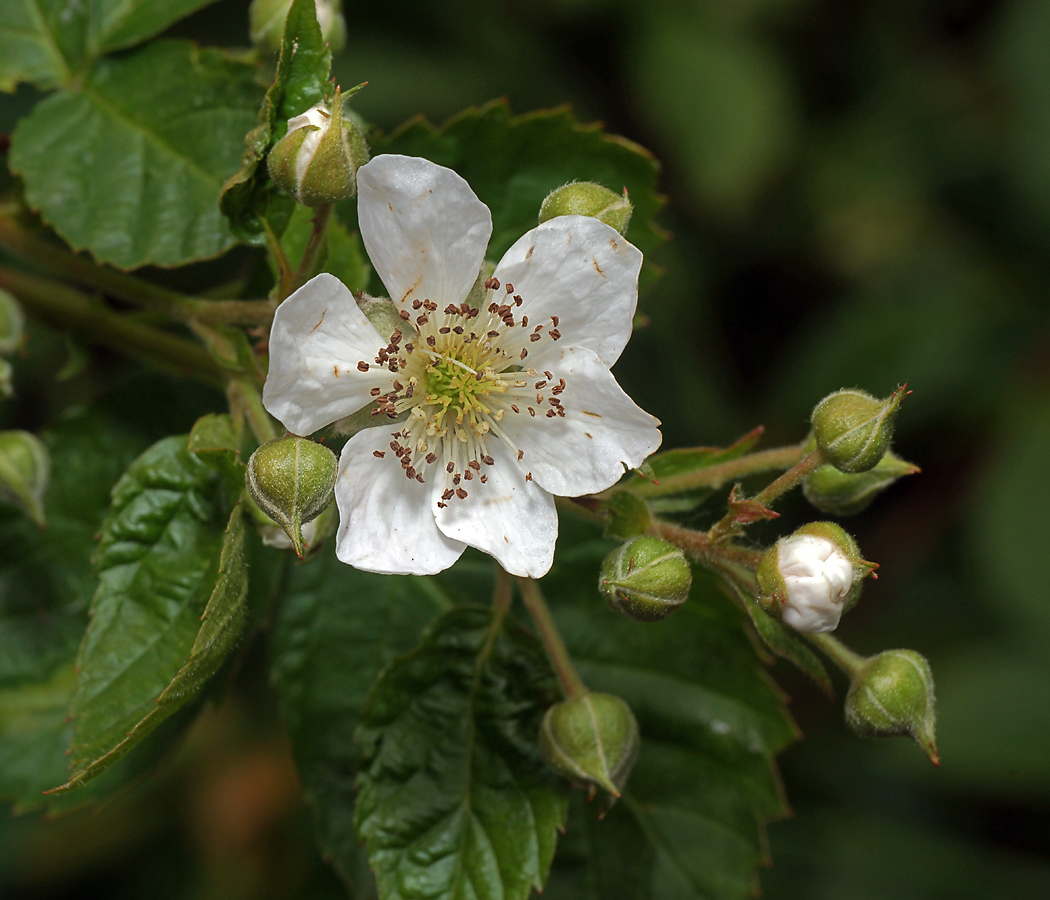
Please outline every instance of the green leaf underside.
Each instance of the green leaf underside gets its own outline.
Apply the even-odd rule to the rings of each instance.
[[[100,415],[71,414],[43,435],[52,458],[52,472],[45,503],[49,527],[41,532],[23,516],[0,511],[0,799],[13,801],[21,810],[44,803],[43,791],[66,778],[66,751],[74,732],[67,713],[74,688],[73,661],[87,622],[86,612],[96,581],[89,561],[114,482],[141,448],[138,439],[106,423]]]
[[[63,789],[73,788],[101,773],[165,718],[190,699],[218,664],[215,658],[233,643],[246,587],[243,559],[243,529],[236,514],[225,541],[216,503],[219,476],[187,449],[185,435],[161,440],[136,460],[117,484],[95,557],[100,582],[91,603],[91,622],[77,656],[78,680],[70,711],[76,717],[75,738],[70,750],[71,777]],[[209,615],[202,627],[200,619],[207,605]]]
[[[273,232],[281,234],[294,207],[292,199],[276,192],[263,161],[269,150],[287,131],[287,121],[321,102],[327,93],[333,93],[329,79],[331,52],[321,33],[313,0],[295,0],[288,12],[275,80],[266,93],[254,124],[244,139],[244,149],[239,169],[223,187],[220,208],[234,234],[245,242],[262,243],[265,238],[265,221],[270,219]]]
[[[313,811],[323,852],[350,886],[365,885],[359,892],[369,896],[374,890],[363,852],[353,829],[355,782],[362,752],[353,736],[369,690],[380,671],[396,655],[415,648],[424,626],[449,604],[430,579],[362,573],[339,562],[329,552],[309,564],[293,567],[271,630],[271,674],[279,693],[281,712],[289,734],[305,797]]]
[[[651,477],[634,474],[621,486],[628,491],[637,490],[644,496],[647,487],[653,484],[653,477],[658,481],[666,481],[674,477],[686,475],[741,457],[749,452],[761,436],[763,429],[759,426],[728,447],[724,448],[699,447],[693,448],[680,448],[656,454],[647,460],[652,472],[647,472]],[[646,498],[652,511],[669,514],[687,512],[701,505],[713,492],[716,488],[707,486]]]
[[[752,595],[736,590],[740,602],[749,616],[755,631],[764,646],[777,656],[790,662],[811,678],[830,698],[834,697],[834,691],[830,677],[822,660],[793,632],[763,610]]]
[[[536,226],[541,203],[550,191],[572,181],[595,181],[618,192],[625,186],[635,207],[627,237],[648,255],[666,236],[652,221],[665,202],[655,189],[658,166],[651,154],[639,145],[603,132],[598,125],[580,125],[567,107],[512,117],[506,102],[498,101],[479,108],[464,111],[437,129],[422,119],[413,120],[390,135],[372,137],[372,154],[393,153],[424,157],[457,171],[492,212],[493,232],[487,257],[495,261],[525,232]]]
[[[215,50],[199,49],[184,41],[158,41],[132,53],[99,61],[75,91],[60,91],[38,104],[19,124],[12,138],[11,167],[24,178],[27,199],[74,249],[89,249],[97,259],[128,269],[148,264],[171,266],[218,255],[232,245],[233,239],[217,207],[224,179],[238,167],[243,135],[253,123],[260,97],[252,68]]]
[[[566,526],[580,533],[584,527],[564,520],[555,566],[542,583],[556,620],[583,679],[591,689],[616,694],[629,703],[639,722],[642,743],[639,758],[626,784],[623,800],[599,823],[591,813],[571,814],[564,856],[559,855],[548,893],[555,898],[649,900],[751,897],[756,867],[766,861],[763,822],[788,813],[773,757],[798,735],[777,691],[758,662],[744,630],[746,618],[721,591],[715,579],[697,570],[691,596],[669,621],[642,626],[597,607],[593,590],[578,577],[581,569],[597,570],[613,543],[577,535],[575,546]]]
[[[102,54],[131,46],[159,33],[175,21],[215,0],[88,0],[78,3],[67,0],[4,0],[0,5],[0,90],[11,91],[20,82],[32,82],[42,89],[67,84]]]
[[[356,818],[383,900],[476,898],[480,900],[523,900],[544,884],[554,853],[557,829],[565,823],[566,797],[539,757],[537,739],[540,717],[556,696],[547,661],[534,637],[486,609],[465,607],[448,612],[430,627],[420,647],[387,668],[371,692],[357,734],[365,753]]]

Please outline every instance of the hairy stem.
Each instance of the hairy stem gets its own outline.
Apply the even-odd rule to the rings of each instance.
[[[567,699],[577,699],[586,695],[588,690],[572,664],[571,658],[557,629],[537,582],[532,579],[519,577],[517,580],[524,603],[533,620],[550,661]]]
[[[768,449],[694,471],[663,478],[658,482],[643,482],[632,487],[631,491],[640,497],[653,497],[706,487],[717,488],[730,481],[765,471],[788,468],[797,464],[804,454],[798,445]]]
[[[131,304],[161,311],[176,319],[198,318],[209,321],[233,324],[267,324],[271,322],[276,304],[265,300],[209,300],[188,296],[94,262],[82,255],[76,254],[41,237],[11,217],[0,215],[0,246],[28,261],[56,273],[65,280],[98,290]]]
[[[807,639],[821,650],[833,663],[852,679],[857,673],[866,660],[860,655],[851,650],[830,634],[822,633],[820,634],[806,634]]]
[[[810,474],[826,462],[822,451],[818,448],[800,460],[751,499],[757,503],[768,507],[779,497],[799,484]],[[736,526],[731,511],[711,528],[708,534],[712,541],[719,541],[732,534]]]
[[[264,216],[261,220],[264,229],[267,246],[274,259],[278,272],[278,286],[277,301],[281,302],[292,293],[294,276],[289,260],[282,244],[273,231]]]
[[[316,209],[313,224],[313,229],[304,251],[301,261],[293,277],[292,286],[293,290],[305,283],[312,275],[326,241],[328,224],[334,208],[334,204],[325,204]]]
[[[87,294],[57,282],[0,266],[0,286],[17,296],[26,308],[59,330],[75,330],[89,339],[136,357],[192,376],[209,385],[222,387],[224,383],[221,371],[204,348],[193,342],[142,324],[109,309]]]

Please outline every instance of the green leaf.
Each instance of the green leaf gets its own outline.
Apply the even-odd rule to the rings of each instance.
[[[136,439],[95,414],[72,413],[42,435],[55,464],[44,503],[50,527],[42,532],[21,516],[0,514],[0,799],[13,801],[21,810],[45,803],[43,792],[66,776],[66,751],[74,730],[67,714],[74,687],[73,662],[87,623],[86,610],[96,583],[89,559],[108,503],[110,488],[139,450]]]
[[[542,889],[554,854],[557,830],[563,825],[568,804],[538,755],[538,726],[545,709],[557,696],[545,656],[532,635],[484,609],[466,606],[446,613],[429,629],[419,649],[391,664],[372,690],[356,736],[365,748],[366,762],[361,775],[357,814],[358,833],[365,840],[382,899],[391,900],[413,897],[524,900],[533,888]]]
[[[550,191],[573,180],[597,182],[618,192],[625,186],[635,207],[627,237],[646,254],[664,240],[666,234],[652,221],[665,202],[655,189],[658,166],[650,153],[635,143],[604,133],[598,125],[581,126],[567,107],[514,117],[504,102],[498,101],[477,109],[467,110],[437,128],[421,119],[413,120],[389,136],[376,136],[372,141],[372,153],[396,153],[423,157],[456,170],[492,211],[493,231],[487,256],[496,260],[524,233],[537,225],[540,205]]]
[[[644,475],[634,474],[622,485],[623,489],[646,498],[651,511],[670,514],[689,511],[701,505],[726,479],[715,480],[697,476],[710,467],[742,457],[750,451],[764,430],[760,425],[726,448],[697,447],[693,448],[679,448],[654,455],[647,460],[648,469]],[[693,484],[694,480],[700,480],[703,485],[698,487]]]
[[[187,444],[187,449],[223,476],[226,482],[228,499],[232,505],[238,501],[245,486],[246,463],[242,461],[240,451],[240,428],[235,427],[233,420],[229,414],[209,414],[199,418],[191,430]]]
[[[214,0],[93,0],[74,4],[66,0],[5,0],[0,6],[0,90],[11,91],[19,82],[28,81],[42,88],[67,85],[95,59],[103,53],[132,46],[162,31],[175,21],[208,4]]]
[[[185,435],[160,440],[133,463],[114,489],[112,506],[104,524],[95,560],[100,582],[91,603],[91,622],[77,657],[77,686],[70,711],[77,718],[74,742],[70,749],[72,774],[61,790],[72,789],[100,774],[172,712],[190,699],[213,668],[214,647],[224,631],[232,631],[236,613],[229,611],[242,602],[246,584],[242,551],[243,533],[236,510],[225,542],[217,515],[218,474],[186,450]],[[201,667],[193,663],[193,656],[208,651]],[[182,687],[166,693],[173,681]],[[201,613],[212,618],[200,626]]]
[[[581,525],[564,520],[555,565],[542,584],[557,623],[583,679],[591,689],[616,694],[628,702],[638,719],[642,746],[621,800],[602,822],[570,817],[565,868],[552,880],[551,896],[590,900],[614,897],[630,900],[704,900],[752,897],[755,867],[765,861],[764,821],[788,812],[772,757],[798,736],[781,697],[760,666],[745,633],[745,616],[722,592],[715,578],[697,570],[691,596],[670,621],[640,626],[602,608],[584,571],[596,572],[612,543],[597,539]],[[564,893],[565,883],[576,884],[577,893]]]
[[[320,33],[314,0],[295,0],[288,11],[275,80],[265,95],[255,125],[247,134],[240,169],[224,184],[220,204],[221,210],[234,234],[241,240],[251,243],[264,243],[267,226],[280,235],[296,205],[291,198],[277,193],[263,162],[270,149],[287,132],[287,120],[320,103],[330,88],[329,75],[332,53]]]
[[[291,740],[304,795],[314,812],[323,852],[347,882],[369,895],[374,889],[353,825],[356,777],[362,749],[352,740],[368,691],[381,669],[396,655],[416,647],[425,624],[450,604],[431,579],[363,573],[339,562],[329,552],[310,564],[294,566],[272,626],[271,673],[279,693],[282,714]]]
[[[19,124],[12,138],[10,166],[24,178],[27,199],[74,249],[89,249],[97,259],[128,269],[148,264],[171,266],[220,254],[235,242],[217,207],[224,179],[238,166],[242,136],[251,125],[260,99],[253,68],[216,50],[200,49],[186,41],[158,41],[126,55],[100,60],[74,90],[61,91],[42,101]]]
[[[604,536],[624,540],[647,532],[652,522],[646,502],[628,491],[618,490],[611,494],[603,509],[603,513],[606,517]]]

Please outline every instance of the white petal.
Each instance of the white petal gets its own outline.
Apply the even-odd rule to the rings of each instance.
[[[492,229],[490,212],[457,173],[423,159],[396,155],[380,155],[357,171],[359,230],[372,263],[395,303],[410,304],[413,299],[430,299],[442,308],[449,303],[460,304],[478,277]]]
[[[637,303],[637,283],[642,261],[642,253],[612,228],[591,217],[559,216],[528,232],[511,247],[497,266],[494,274],[503,284],[510,283],[523,301],[520,312],[527,315],[531,324],[550,324],[550,315],[559,316],[558,329],[567,345],[585,347],[594,351],[609,367],[618,359],[631,334],[633,317]]]
[[[635,468],[660,446],[662,436],[658,429],[659,420],[640,409],[620,387],[606,365],[589,349],[566,347],[560,350],[557,357],[548,356],[543,363],[553,372],[555,380],[564,378],[567,386],[560,396],[566,415],[547,418],[539,409],[535,418],[522,414],[505,416],[499,426],[524,454],[519,464],[544,488],[559,496],[577,496],[602,490],[614,484],[624,473],[624,467]]]
[[[363,570],[388,574],[434,574],[452,565],[462,554],[465,544],[445,536],[436,526],[431,504],[432,486],[406,477],[398,459],[389,448],[390,430],[377,427],[359,433],[349,440],[342,451],[335,494],[340,516],[335,555],[342,561]],[[374,451],[386,452],[384,458],[374,457]]]
[[[371,403],[370,389],[375,386],[388,386],[394,376],[388,371],[372,364],[367,373],[357,369],[358,361],[373,363],[378,349],[386,343],[360,310],[351,292],[334,275],[320,274],[294,293],[277,308],[269,342],[270,366],[263,392],[263,404],[290,432],[306,435]]]
[[[444,509],[435,508],[438,526],[448,537],[464,542],[493,556],[509,574],[538,578],[546,574],[552,563],[558,528],[558,522],[553,497],[533,482],[527,482],[508,448],[490,443],[489,450],[495,465],[481,467],[488,480],[484,485],[477,476],[461,484],[468,492],[467,499],[452,499]]]

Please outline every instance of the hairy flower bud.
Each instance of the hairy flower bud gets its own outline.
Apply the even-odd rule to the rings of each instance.
[[[596,218],[615,229],[622,235],[626,233],[633,210],[625,188],[622,196],[598,184],[587,182],[573,182],[556,189],[550,193],[542,203],[539,215],[539,222],[543,223],[557,216],[570,215],[581,215]]]
[[[875,468],[891,444],[895,416],[906,393],[906,386],[902,386],[889,396],[881,400],[863,391],[855,389],[843,389],[825,398],[815,407],[811,417],[814,439],[829,463],[841,472],[858,473]]]
[[[29,432],[15,431],[0,432],[0,502],[12,503],[20,507],[41,528],[46,524],[43,506],[43,499],[47,488],[50,471],[50,459],[47,449],[41,441]]]
[[[688,597],[692,581],[691,569],[681,549],[656,537],[643,535],[626,542],[607,556],[602,564],[599,589],[611,607],[625,616],[640,621],[659,621],[671,615]]]
[[[639,751],[639,734],[636,720],[628,705],[620,698],[610,694],[589,693],[584,696],[557,704],[548,709],[541,724],[539,744],[542,756],[550,768],[563,777],[602,788],[618,798]]]
[[[24,323],[24,316],[18,301],[9,293],[0,288],[0,356],[5,356],[14,352],[18,347],[22,339]]]
[[[263,512],[284,529],[299,557],[303,556],[304,543],[302,525],[317,517],[331,502],[338,468],[337,458],[327,447],[303,437],[289,436],[268,442],[257,449],[249,460],[246,475],[246,484],[251,497]]]
[[[855,674],[845,702],[845,716],[848,723],[857,734],[864,736],[884,736],[907,735],[914,739],[935,764],[939,764],[935,741],[935,703],[933,679],[929,664],[923,656],[913,650],[897,649],[883,652],[866,660]]]
[[[838,525],[827,521],[805,524],[789,537],[780,539],[763,557],[757,570],[760,603],[765,610],[799,632],[820,633],[835,630],[842,614],[856,604],[863,579],[875,568],[874,564],[864,561],[854,540]]]
[[[337,87],[331,108],[322,103],[289,120],[287,134],[273,147],[268,157],[268,168],[275,185],[282,191],[295,197],[298,202],[307,207],[317,207],[354,197],[356,193],[356,170],[368,160],[368,152],[361,130],[343,114],[341,92]]]
[[[919,468],[888,451],[874,468],[862,473],[852,474],[842,472],[830,465],[821,466],[808,476],[803,485],[803,494],[812,505],[822,512],[837,516],[845,516],[857,514],[867,508],[879,493],[904,476],[919,473]]]
[[[281,49],[286,20],[293,0],[253,0],[250,9],[250,39],[253,44],[276,52]],[[316,0],[316,14],[322,37],[330,46],[333,52],[339,52],[346,44],[346,29],[341,0]]]

